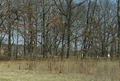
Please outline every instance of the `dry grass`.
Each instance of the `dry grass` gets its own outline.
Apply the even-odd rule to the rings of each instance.
[[[93,59],[79,60],[72,59],[65,60],[61,62],[62,61],[49,59],[45,61],[1,61],[0,64],[0,81],[120,81],[120,63],[117,59],[117,61],[113,61],[107,60],[109,61],[103,60],[97,60]]]

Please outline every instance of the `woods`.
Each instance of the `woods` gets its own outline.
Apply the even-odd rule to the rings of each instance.
[[[22,52],[22,56],[28,56],[32,57],[40,55],[44,58],[57,56],[61,56],[61,61],[64,57],[68,58],[71,56],[79,57],[83,52],[83,58],[88,57],[107,57],[108,54],[110,54],[112,60],[113,57],[118,57],[120,54],[119,50],[120,48],[119,37],[120,39],[119,33],[120,35],[120,16],[119,11],[120,13],[119,4],[119,0],[114,2],[109,0],[78,0],[80,1],[72,0],[20,0],[2,0],[4,1],[0,1],[1,5],[0,10],[0,44],[1,48],[0,49],[4,49],[6,54],[4,55],[10,57],[14,56],[17,57],[17,55],[21,50]]]

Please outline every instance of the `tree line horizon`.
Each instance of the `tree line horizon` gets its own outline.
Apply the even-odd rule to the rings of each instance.
[[[81,53],[84,53],[84,57],[88,56],[91,57],[95,57],[99,56],[102,57],[106,57],[109,52],[111,56],[113,59],[113,56],[119,57],[120,53],[119,51],[120,47],[119,39],[120,37],[119,32],[120,34],[119,23],[120,25],[119,11],[120,13],[119,6],[119,0],[117,0],[115,4],[112,1],[108,0],[82,0],[76,4],[75,0],[23,0],[3,0],[2,2],[1,0],[0,11],[0,45],[2,50],[2,44],[7,41],[8,45],[7,49],[8,51],[8,57],[11,57],[12,53],[11,52],[13,43],[14,45],[16,40],[17,44],[16,49],[16,58],[19,51],[19,47],[18,47],[20,42],[22,42],[18,40],[22,39],[23,44],[24,48],[23,52],[26,56],[28,52],[31,56],[33,52],[35,52],[40,47],[40,51],[43,56],[43,58],[46,58],[48,53],[55,56],[56,55],[60,54],[62,60],[65,55],[68,59],[70,55],[79,56]],[[71,55],[71,51],[73,51],[72,53]]]

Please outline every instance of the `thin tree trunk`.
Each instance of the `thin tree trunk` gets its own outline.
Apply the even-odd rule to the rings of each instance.
[[[24,35],[24,56],[26,56],[26,40]],[[24,28],[24,34],[26,34],[26,32],[25,27]],[[25,20],[24,21],[24,26],[25,26]]]
[[[76,56],[77,50],[77,38],[75,34],[75,49],[74,56]]]
[[[10,15],[10,11],[11,13],[10,8],[10,1],[8,1],[8,20],[9,18],[8,25],[8,57],[11,58],[11,47],[12,49],[11,40],[11,28]]]
[[[43,42],[44,40],[43,45],[43,58],[46,58],[46,36],[45,29],[46,31],[45,24],[45,9],[44,0],[43,1],[43,9],[42,7],[43,11],[42,9],[43,13]]]
[[[64,28],[63,30],[62,34],[63,32],[62,39],[62,47],[61,58],[61,62],[63,60],[64,54]]]
[[[17,41],[16,52],[16,58],[18,58],[17,53],[18,55],[18,38],[19,40],[18,35],[18,25],[17,28]]]
[[[118,39],[119,37],[118,46],[118,59],[120,56],[120,0],[118,0],[118,9],[117,13],[118,17]]]
[[[85,36],[83,42],[83,46],[84,44],[83,49],[84,47],[83,53],[84,51],[83,55],[83,59],[84,58],[86,57],[87,49],[87,44],[86,46],[88,32],[89,24],[89,16],[90,6],[91,0],[89,0],[87,13],[87,18],[86,23],[87,27],[85,29]]]
[[[68,14],[67,19],[67,41],[68,39],[67,44],[67,58],[69,58],[70,50],[70,39],[71,33],[70,35],[71,31],[71,22],[72,24],[71,20],[72,12],[71,13],[72,7],[72,1],[74,0],[69,0],[68,3],[68,7],[67,5],[68,9],[67,7]]]

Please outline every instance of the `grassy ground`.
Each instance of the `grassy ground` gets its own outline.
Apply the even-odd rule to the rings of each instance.
[[[107,60],[109,61],[103,60],[98,60],[89,59],[85,60],[66,60],[62,61],[62,62],[58,60],[54,60],[38,61],[1,61],[0,64],[0,81],[120,81],[120,68],[119,61],[113,61]]]

